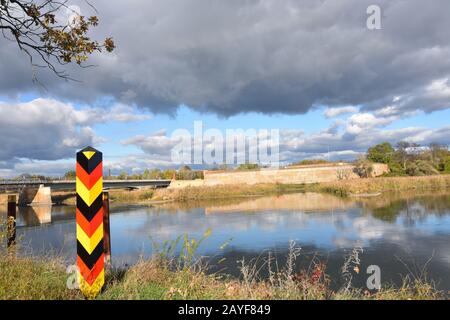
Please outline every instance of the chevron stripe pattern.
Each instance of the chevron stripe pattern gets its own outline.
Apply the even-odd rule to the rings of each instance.
[[[76,222],[77,248],[77,265],[80,271],[79,278],[79,283],[80,289],[88,299],[94,299],[100,292],[104,284],[104,261],[103,238],[103,201],[102,197],[103,183],[102,153],[90,147],[88,147],[77,153],[76,176],[76,191],[77,195]]]

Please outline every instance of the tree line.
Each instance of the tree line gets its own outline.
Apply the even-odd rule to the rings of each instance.
[[[450,152],[447,145],[432,143],[426,146],[419,145],[419,144],[402,141],[394,145],[388,142],[381,143],[369,148],[365,158],[359,160],[358,165],[362,170],[367,166],[367,162],[374,162],[387,164],[390,170],[389,176],[416,176],[433,175],[450,173]]]
[[[171,180],[175,178],[177,180],[188,180],[203,179],[203,170],[193,170],[188,166],[183,166],[177,170],[173,169],[169,169],[163,170],[155,168],[156,169],[145,169],[142,173],[138,173],[130,174],[126,171],[122,171],[117,175],[105,175],[103,179],[110,180]],[[76,172],[72,170],[65,173],[64,179],[70,180],[74,180],[76,177]]]

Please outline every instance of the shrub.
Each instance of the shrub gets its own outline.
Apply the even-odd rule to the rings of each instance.
[[[311,159],[309,160],[303,160],[299,162],[293,163],[292,166],[303,165],[311,165],[326,164],[330,163],[329,161],[322,159]]]
[[[367,159],[373,162],[382,163],[390,163],[392,160],[393,155],[395,151],[391,144],[387,142],[384,142],[368,149]]]
[[[390,176],[400,176],[405,175],[405,171],[401,165],[401,164],[397,162],[392,161],[388,163],[388,164],[390,171]]]
[[[361,157],[356,163],[354,171],[357,174],[362,178],[366,178],[371,177],[373,170],[373,163],[370,161],[366,159],[362,159]]]
[[[450,155],[448,158],[447,156],[445,160],[444,161],[444,170],[442,170],[446,173],[450,173]]]
[[[430,175],[434,175],[439,173],[437,169],[433,167],[434,166],[430,163],[426,161],[422,160],[416,160],[415,162],[409,163],[407,164],[406,173],[411,176],[419,176]]]
[[[236,169],[239,170],[243,170],[241,171],[250,170],[255,170],[259,169],[259,165],[257,164],[245,163],[247,164],[242,164]]]

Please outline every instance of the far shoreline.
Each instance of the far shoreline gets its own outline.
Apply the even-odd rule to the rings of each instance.
[[[307,192],[327,193],[342,197],[357,197],[361,198],[378,196],[386,192],[417,191],[450,190],[450,174],[413,177],[384,177],[342,180],[340,181],[309,184],[261,184],[249,185],[245,184],[233,185],[201,186],[188,186],[181,188],[126,190],[109,190],[111,204],[129,203],[142,204],[161,204],[173,202],[182,202],[200,200],[219,200],[237,198],[246,198]],[[55,192],[52,196],[54,203],[58,205],[75,205],[75,192]],[[0,195],[0,203],[3,203],[2,199],[6,195]]]

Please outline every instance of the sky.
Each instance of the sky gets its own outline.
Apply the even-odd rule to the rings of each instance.
[[[140,172],[148,168],[177,168],[170,153],[176,144],[172,134],[183,128],[193,134],[195,122],[201,121],[204,129],[217,129],[224,134],[229,129],[279,129],[279,157],[281,164],[316,158],[350,161],[356,158],[376,143],[406,141],[425,145],[434,142],[450,145],[450,2],[446,0],[425,1],[419,0],[339,0],[228,0],[163,0],[114,2],[103,0],[94,1],[97,13],[83,1],[72,0],[71,4],[78,7],[82,15],[98,14],[101,24],[89,34],[98,40],[112,35],[118,48],[112,53],[96,53],[90,59],[90,69],[69,65],[64,68],[78,82],[62,80],[47,70],[33,70],[26,56],[14,43],[0,36],[0,179],[28,173],[58,176],[74,168],[75,153],[89,144],[103,152],[105,167],[113,172]],[[375,4],[381,9],[380,29],[368,29],[368,7]],[[37,72],[40,84],[32,82],[33,72]],[[66,12],[57,17],[64,21]]]

